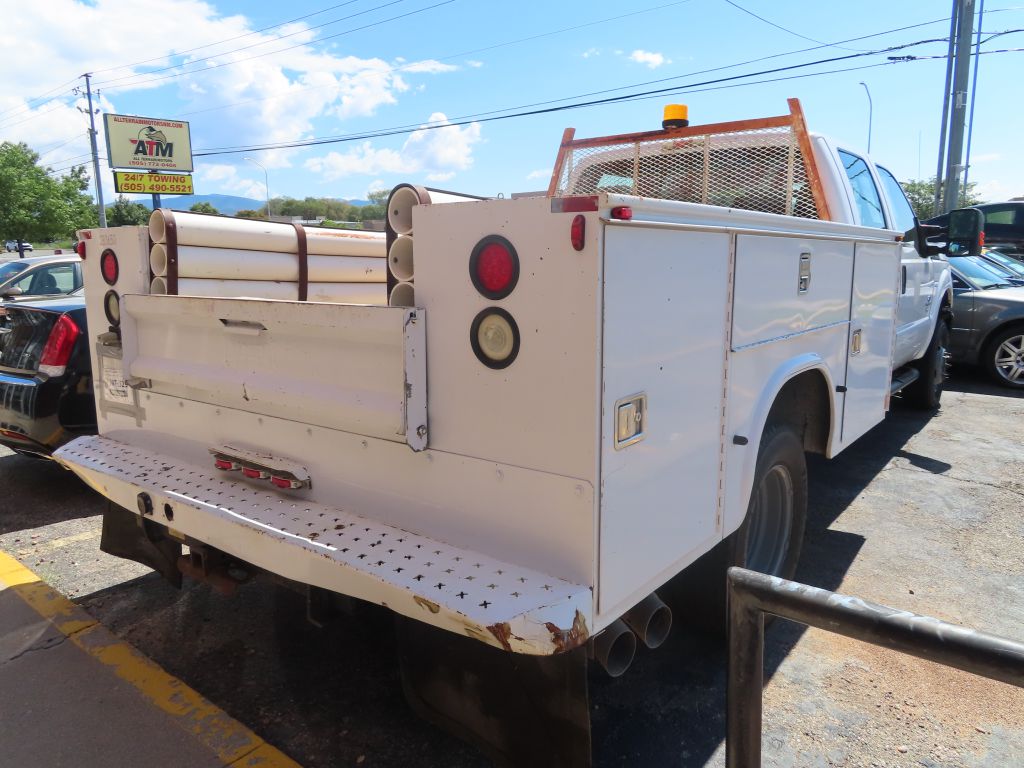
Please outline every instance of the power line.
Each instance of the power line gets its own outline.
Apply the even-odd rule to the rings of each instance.
[[[419,9],[320,38],[315,41],[305,42],[283,48],[212,65],[129,83],[119,86],[111,85],[129,78],[121,78],[101,83],[97,86],[109,87],[137,87],[151,83],[206,71],[278,54],[307,46],[314,42],[321,42],[368,29],[435,9],[456,2],[456,0],[441,0],[443,1]],[[407,0],[392,0],[383,7]],[[197,61],[209,60],[216,57],[211,56]],[[143,76],[150,73],[142,73],[131,77]],[[229,52],[218,56],[228,55],[233,52]],[[237,50],[246,50],[242,48]]]
[[[727,4],[748,15],[753,17],[766,24],[798,38],[813,42],[823,46],[834,47],[844,50],[858,50],[856,49],[844,48],[838,45],[825,43],[820,40],[806,36],[761,16],[731,0],[724,0]]]
[[[156,61],[161,61],[172,56],[182,56],[200,50],[213,47],[285,26],[352,4],[361,0],[348,0],[348,2],[341,3],[301,16],[228,38],[192,48],[179,51],[172,50],[162,55],[148,59],[126,64],[94,70],[93,74],[130,68]]]
[[[655,89],[643,92],[613,96],[557,106],[546,106],[549,102],[512,107],[497,111],[504,112],[514,109],[522,110],[512,114],[500,115],[479,118],[467,117],[454,122],[423,126],[424,131],[455,125],[463,125],[473,122],[490,122],[498,120],[542,114],[639,99],[646,96],[663,95],[687,89],[782,72],[873,55],[880,55],[940,40],[928,39],[872,51],[855,53],[834,57],[688,84]],[[340,137],[315,138],[292,142],[282,142],[267,144],[215,148],[193,152],[196,157],[276,149],[286,149],[345,142],[413,132],[408,126],[381,131]],[[645,84],[656,84],[665,80],[660,78]],[[589,94],[582,94],[572,98],[580,98]]]

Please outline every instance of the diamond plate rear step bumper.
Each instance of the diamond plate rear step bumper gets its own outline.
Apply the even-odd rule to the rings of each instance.
[[[134,511],[138,494],[145,491],[152,498],[155,521],[266,570],[297,581],[380,604],[406,616],[512,652],[535,655],[551,655],[577,647],[587,641],[592,623],[592,590],[587,586],[571,583],[393,527],[362,516],[255,485],[171,457],[102,436],[78,438],[54,453],[54,458],[116,504]],[[168,521],[163,512],[165,503],[172,509],[173,522]]]

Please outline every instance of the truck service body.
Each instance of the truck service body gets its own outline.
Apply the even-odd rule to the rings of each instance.
[[[803,131],[798,105],[792,102],[794,135],[783,140],[790,158],[784,211],[768,212],[721,204],[707,180],[696,198],[670,199],[638,189],[645,159],[691,150],[692,137],[737,136],[740,149],[766,143],[745,122],[575,143],[567,133],[548,195],[430,204],[420,189],[419,204],[399,210],[411,184],[391,193],[389,243],[410,237],[415,255],[413,306],[373,306],[250,298],[151,294],[150,231],[136,226],[86,232],[86,288],[101,434],[71,441],[55,457],[113,502],[104,529],[104,549],[151,564],[173,579],[182,571],[225,581],[224,560],[238,561],[300,584],[382,605],[402,616],[517,656],[581,658],[585,646],[608,667],[609,642],[646,634],[652,616],[668,611],[652,595],[666,582],[743,531],[747,561],[787,576],[795,565],[806,502],[803,450],[834,456],[883,419],[892,392],[906,383],[931,387],[951,293],[948,266],[903,240],[900,204],[870,159]],[[491,291],[493,276],[478,271],[480,253],[497,243],[498,265],[515,266],[515,276]],[[515,749],[468,725],[505,760],[522,762]],[[620,145],[632,146],[634,177],[607,170],[622,159]],[[119,265],[115,279],[100,264],[109,250]],[[765,465],[766,452],[793,453],[799,457]],[[188,215],[155,213],[167,223]]]

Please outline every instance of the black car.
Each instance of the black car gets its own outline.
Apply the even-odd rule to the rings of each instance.
[[[984,225],[985,245],[1002,253],[1024,261],[1024,201],[1008,201],[1004,202],[980,204],[973,207],[982,211],[985,221]],[[925,224],[948,226],[949,213],[925,220]]]
[[[38,456],[49,456],[51,452],[76,436],[96,433],[97,426],[84,296],[79,295],[6,306],[7,323],[0,336],[0,444],[20,453]]]

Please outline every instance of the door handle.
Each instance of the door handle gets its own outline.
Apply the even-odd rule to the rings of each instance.
[[[261,323],[256,321],[236,320],[225,318],[218,318],[226,331],[241,335],[258,335],[263,331],[267,330],[265,326]]]
[[[803,294],[808,292],[811,279],[811,274],[810,253],[802,253],[800,256],[799,267],[798,294]]]

